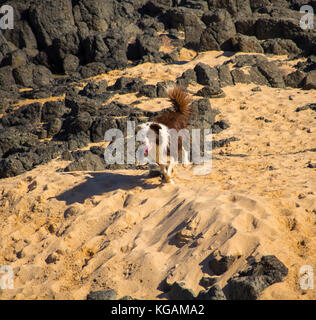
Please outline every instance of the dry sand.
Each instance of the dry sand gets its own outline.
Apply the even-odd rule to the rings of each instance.
[[[158,286],[167,276],[169,281],[182,281],[196,293],[203,289],[199,284],[201,278],[208,275],[205,261],[214,250],[238,257],[231,268],[220,279],[219,286],[224,286],[228,278],[245,264],[249,255],[273,254],[289,268],[289,274],[282,283],[275,284],[263,291],[259,299],[316,299],[316,289],[303,291],[299,286],[299,268],[304,265],[316,266],[316,169],[307,168],[308,161],[316,162],[316,153],[307,150],[316,147],[316,114],[311,110],[295,112],[296,108],[315,101],[315,90],[261,88],[262,92],[252,92],[253,85],[239,85],[224,88],[226,98],[211,99],[211,105],[222,113],[216,118],[228,121],[231,127],[215,136],[217,140],[234,136],[240,140],[213,152],[213,166],[210,174],[203,176],[192,175],[192,168],[179,168],[174,185],[161,184],[159,178],[146,179],[146,171],[134,170],[65,173],[55,171],[69,163],[56,160],[16,177],[0,180],[0,265],[11,265],[14,269],[15,290],[3,290],[0,299],[85,299],[89,291],[112,288],[118,292],[118,298],[127,295],[140,299],[166,298]],[[200,61],[213,65],[220,64],[229,58],[221,52],[207,52],[196,57],[191,51],[182,50],[180,57],[181,63],[169,65],[147,63],[124,71],[115,71],[96,77],[96,81],[103,78],[113,83],[120,76],[140,76],[154,84],[158,81],[173,80]],[[169,106],[165,99],[142,98],[143,102],[136,106],[149,110],[158,110]],[[139,99],[133,93],[112,98],[126,104]],[[293,62],[285,61],[285,57],[273,57],[283,61],[284,72],[290,72]],[[263,117],[273,122],[264,122],[256,117]],[[71,216],[64,218],[66,209]],[[198,86],[188,88],[198,90]]]

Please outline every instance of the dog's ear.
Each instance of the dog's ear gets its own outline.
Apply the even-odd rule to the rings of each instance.
[[[141,126],[142,125],[137,125],[135,128],[135,134],[136,134],[142,129]]]
[[[159,134],[159,130],[162,129],[160,125],[155,123],[154,123],[150,125],[150,129],[154,131],[158,136]]]

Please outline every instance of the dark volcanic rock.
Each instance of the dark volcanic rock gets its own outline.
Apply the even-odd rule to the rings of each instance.
[[[79,53],[80,43],[80,39],[76,31],[72,31],[66,34],[65,34],[60,38],[55,38],[53,41],[52,46],[46,49],[47,55],[50,63],[53,67],[55,71],[59,70],[62,72],[72,71],[76,71],[71,64],[73,63],[77,64],[79,61],[77,56]],[[67,70],[68,67],[71,70]],[[63,68],[66,67],[66,70]]]
[[[44,104],[42,108],[42,121],[45,122],[46,122],[55,118],[61,118],[67,111],[64,102],[60,101],[49,101],[45,103]]]
[[[137,36],[136,41],[135,48],[138,52],[133,54],[134,56],[139,58],[140,59],[144,57],[145,56],[158,56],[158,53],[161,41],[157,34],[155,33],[144,33],[144,34]]]
[[[79,148],[83,148],[87,146],[90,142],[90,136],[89,132],[80,131],[80,132],[75,133],[71,133],[67,132],[66,135],[64,132],[61,136],[63,137],[64,135],[64,140],[68,142],[68,149],[71,150],[75,150]]]
[[[36,135],[22,131],[14,127],[10,128],[6,128],[5,130],[1,130],[0,133],[0,158],[3,157],[7,156],[7,154],[11,154],[18,150],[29,147],[34,146],[38,143],[38,139]]]
[[[0,157],[0,178],[6,178],[15,176],[23,173],[25,170],[20,160],[18,159],[13,158],[1,159]]]
[[[211,67],[208,65],[200,62],[195,66],[194,70],[196,73],[197,81],[199,84],[206,85],[210,85],[211,83],[211,81],[218,81],[218,72],[216,68]]]
[[[302,62],[298,62],[296,66],[297,69],[301,71],[307,72],[307,73],[313,70],[316,70],[316,56],[314,55],[311,56],[307,58],[308,59]]]
[[[88,112],[91,116],[95,115],[98,111],[99,105],[95,100],[82,96],[78,95],[79,96],[66,96],[65,103],[66,107],[70,108],[71,110],[71,114],[75,116],[76,116],[80,113],[84,112]]]
[[[284,88],[285,86],[283,78],[279,68],[277,67],[275,63],[272,62],[264,63],[259,62],[257,65],[260,72],[266,77],[269,82],[271,86],[271,87]]]
[[[172,81],[166,81],[162,82],[158,82],[157,85],[157,97],[162,98],[167,98],[168,96],[168,91],[172,88],[174,87],[175,83]],[[194,74],[195,76],[195,73]]]
[[[251,83],[251,79],[249,74],[245,73],[243,70],[239,69],[233,69],[231,72],[232,77],[235,84],[239,83],[243,83],[247,84]]]
[[[218,285],[214,285],[209,289],[200,291],[198,295],[196,296],[192,290],[188,288],[186,288],[184,283],[182,282],[174,282],[171,286],[167,286],[166,290],[168,293],[168,298],[171,300],[227,300],[225,295],[223,291]]]
[[[52,137],[60,132],[61,129],[63,124],[62,120],[58,118],[57,118],[50,120],[50,121],[48,125],[48,129],[47,131],[48,137]]]
[[[52,83],[53,79],[51,71],[46,67],[45,66],[37,65],[39,66],[35,66],[33,70],[33,83],[37,86],[39,87],[46,86],[50,85]]]
[[[241,1],[237,0],[224,1],[218,0],[207,0],[209,8],[215,9],[216,8],[225,8],[231,15],[235,15],[239,13],[245,14],[246,15],[250,15],[252,12],[249,1],[244,1],[246,0]],[[257,2],[251,1],[252,2],[256,3]]]
[[[249,66],[255,66],[259,63],[264,63],[268,62],[268,60],[265,56],[259,55],[238,55],[238,56],[228,61],[229,63],[233,63],[234,65],[234,67],[239,68]]]
[[[156,98],[157,96],[157,90],[155,85],[144,85],[140,88],[139,92],[139,96],[144,96],[152,98]]]
[[[191,114],[188,120],[188,127],[191,128],[210,129],[213,124],[214,124],[216,115],[220,112],[218,110],[212,109],[210,103],[209,99],[206,98],[204,99],[195,100],[191,105]]]
[[[83,43],[84,52],[86,63],[97,62],[103,63],[107,68],[112,69],[121,69],[126,67],[127,63],[127,55],[126,55],[128,43],[127,42],[126,34],[119,29],[110,29],[105,33],[101,33],[87,37]]]
[[[23,65],[13,70],[13,74],[16,83],[25,87],[30,87],[39,86],[37,87],[47,86],[51,84],[53,80],[52,74],[50,70],[46,67],[42,65],[26,64],[28,65]]]
[[[196,73],[194,69],[187,69],[181,76],[177,78],[177,81],[181,80],[181,82],[187,86],[190,84],[193,84],[197,82],[197,77]]]
[[[78,171],[100,171],[105,170],[105,162],[98,156],[89,151],[85,153],[84,154],[84,155],[67,166],[64,170],[65,172]]]
[[[10,66],[5,66],[1,68],[0,69],[0,85],[1,89],[6,90],[10,90],[16,83],[14,77],[13,78],[12,67]]]
[[[107,82],[106,80],[102,80],[98,82],[93,81],[89,82],[79,93],[81,95],[86,96],[89,98],[93,98],[101,96],[106,92],[107,88]]]
[[[222,120],[215,122],[213,126],[212,127],[212,133],[217,134],[226,129],[230,127],[230,126],[225,120]]]
[[[116,300],[117,298],[117,292],[112,289],[108,289],[110,290],[91,291],[87,296],[87,300]]]
[[[2,122],[3,126],[7,127],[12,126],[17,126],[21,125],[32,124],[32,125],[40,122],[41,120],[42,107],[41,103],[34,103],[22,107],[11,113],[4,115],[1,122]]]
[[[301,51],[297,46],[294,41],[293,41],[289,39],[270,39],[263,42],[262,45],[263,48],[265,53],[270,53],[278,55],[285,55],[289,54],[293,55],[297,55],[301,53]]]
[[[109,70],[105,65],[104,63],[100,62],[92,62],[85,65],[80,68],[80,74],[81,74],[83,78],[89,78],[106,72]]]
[[[106,150],[102,147],[98,146],[92,146],[90,149],[90,150],[92,153],[97,155],[101,157],[101,159],[104,155],[104,151]]]
[[[93,121],[89,113],[84,111],[82,112],[81,112],[70,122],[68,126],[67,131],[73,133],[77,133],[81,131],[83,131],[85,132],[89,130],[91,126]]]
[[[38,131],[35,133],[39,139],[46,139],[48,134],[47,135],[47,130],[46,130],[42,128],[38,129],[40,130],[36,130]]]
[[[158,53],[159,57],[162,54],[161,58],[167,63],[169,64],[176,63],[179,59],[180,52],[180,48],[177,48],[171,52],[165,53]],[[159,62],[158,59],[157,62]]]
[[[29,61],[25,52],[21,50],[16,50],[12,52],[11,52],[4,57],[1,63],[2,66],[6,66],[6,65],[10,66],[14,69],[26,64]]]
[[[142,7],[142,11],[146,14],[152,17],[158,16],[159,15],[163,13],[172,6],[172,0],[160,0],[162,1],[154,0],[150,0],[152,1],[147,1]]]
[[[232,77],[230,71],[229,67],[226,65],[222,65],[217,67],[219,78],[220,87],[230,86],[234,85]]]
[[[263,85],[270,86],[270,84],[266,77],[261,73],[257,67],[252,67],[249,69],[249,73],[251,82],[252,82],[258,85]]]
[[[316,70],[313,70],[308,73],[303,82],[303,89],[305,90],[316,89]]]
[[[4,37],[2,31],[0,34],[0,63],[2,63],[3,58],[7,56],[9,56],[7,55],[13,51],[13,50],[11,46],[9,44],[6,38]]]
[[[183,30],[187,26],[194,26],[201,23],[200,19],[198,17],[193,10],[188,9],[183,7],[180,7],[176,8],[172,8],[168,10],[164,16],[168,24],[168,28],[172,29]]]
[[[33,77],[34,64],[29,64],[27,65],[21,66],[13,70],[13,75],[16,83],[22,86],[29,88],[34,86]]]
[[[218,50],[232,50],[230,40],[236,33],[235,25],[230,14],[224,9],[218,9],[213,13],[208,13],[203,16],[202,21],[208,26],[202,33],[200,39],[199,51]]]
[[[100,114],[103,116],[114,117],[126,117],[124,116],[130,117],[135,115],[139,116],[144,115],[143,111],[137,108],[132,109],[127,105],[114,101],[105,106],[100,110]]]
[[[236,34],[231,40],[233,50],[235,51],[248,52],[252,52],[263,53],[263,49],[256,37],[252,36],[247,36],[240,34]]]
[[[20,174],[24,172],[32,169],[38,165],[47,163],[54,158],[56,158],[59,154],[65,150],[65,144],[61,143],[58,144],[52,141],[51,142],[39,144],[37,137],[34,134],[34,141],[30,140],[24,143],[23,142],[15,141],[15,144],[18,145],[15,149],[11,144],[10,148],[5,155],[7,157],[1,161],[3,161],[1,168],[0,176],[3,177],[14,176]]]
[[[199,284],[205,288],[208,288],[212,286],[217,282],[219,277],[205,277],[201,278],[201,279]]]
[[[303,111],[309,109],[314,110],[312,111],[316,111],[316,104],[314,103],[310,104],[308,104],[301,107],[299,107],[294,111],[298,112]]]
[[[205,26],[200,22],[195,24],[185,26],[185,41],[184,46],[187,48],[192,49],[198,51],[200,47],[200,40],[204,30],[205,30]]]
[[[168,293],[168,295],[169,299],[174,300],[193,300],[196,298],[194,292],[190,289],[185,288],[185,284],[182,282],[174,282],[171,286],[170,290]]]
[[[284,80],[287,87],[299,88],[302,87],[303,83],[303,81],[306,75],[305,72],[298,70],[295,71],[287,75]]]
[[[29,13],[30,17],[29,21],[34,32],[40,49],[43,49],[52,45],[52,41],[57,38],[57,39],[62,38],[63,35],[68,33],[77,31],[77,28],[75,27],[71,0],[63,0],[47,1],[43,2],[37,0],[31,7]]]
[[[200,42],[200,38],[202,33],[205,28],[205,26],[196,13],[198,12],[182,7],[180,8],[174,8],[170,9],[166,12],[165,19],[168,23],[168,27],[172,29],[173,28],[180,30],[184,30],[185,34],[184,46],[191,49],[198,50]]]
[[[282,39],[289,39],[296,43],[298,48],[304,50],[307,54],[315,53],[315,31],[311,29],[308,33],[300,27],[300,23],[301,15],[293,11],[287,10],[285,12],[279,13],[275,16],[272,17],[268,15],[257,15],[250,17],[239,16],[235,24],[238,33],[255,36],[260,40],[275,39],[275,38]],[[290,16],[294,13],[293,17]]]
[[[196,299],[199,300],[227,300],[227,299],[223,291],[218,285],[213,285],[209,290],[205,291],[200,291]]]
[[[231,137],[226,139],[216,140],[212,141],[212,149],[221,148],[224,146],[226,146],[230,144],[230,143],[235,141],[239,141],[239,139],[235,137]]]
[[[140,78],[134,78],[122,77],[118,79],[117,80],[113,87],[112,87],[108,89],[116,91],[119,90],[123,93],[127,93],[136,92],[140,90],[140,89],[144,84],[144,80],[143,80]]]
[[[42,99],[54,97],[62,95],[65,92],[58,92],[59,89],[63,91],[63,89],[56,86],[57,87],[45,86],[47,87],[37,88],[32,87],[34,88],[32,90],[28,90],[20,92],[20,94],[21,98],[26,99]]]
[[[92,123],[91,130],[91,141],[94,142],[99,142],[104,140],[104,137],[105,133],[108,129],[117,128],[117,124],[115,120],[116,119],[110,118],[112,117],[106,118],[108,117],[104,117],[96,120]]]
[[[67,150],[68,151],[64,151],[61,155],[61,160],[66,161],[73,161],[74,159],[71,152]]]
[[[239,272],[239,274],[229,279],[227,285],[224,289],[227,297],[232,300],[253,300],[257,299],[262,291],[267,287],[275,283],[282,281],[284,277],[288,274],[288,270],[286,266],[274,256],[270,255],[271,256],[263,256],[260,261],[249,265],[249,266],[245,271]]]
[[[227,271],[229,268],[234,262],[236,258],[233,256],[225,256],[218,254],[220,255],[216,255],[212,256],[212,258],[209,262],[209,267],[214,275],[220,275]]]
[[[114,15],[114,1],[102,0],[96,0],[92,2],[88,0],[82,0],[74,3],[73,9],[75,21],[79,28],[94,32],[102,32],[107,30],[110,22]]]
[[[210,86],[206,86],[199,90],[197,93],[198,96],[206,97],[211,98],[222,98],[226,96],[226,95],[219,85],[215,83],[215,85]]]
[[[70,54],[68,54],[63,60],[63,71],[66,73],[70,72],[74,72],[78,70],[79,66],[79,59],[77,56]]]

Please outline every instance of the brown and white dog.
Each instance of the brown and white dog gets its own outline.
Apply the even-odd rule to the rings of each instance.
[[[142,131],[142,141],[145,146],[144,155],[148,157],[152,165],[149,165],[150,169],[150,174],[154,164],[159,165],[163,179],[166,182],[174,183],[172,179],[172,174],[174,167],[178,160],[177,155],[175,156],[173,150],[170,149],[172,136],[172,132],[176,133],[173,137],[178,140],[177,143],[177,150],[175,150],[177,154],[181,151],[182,157],[182,163],[186,166],[189,162],[189,150],[187,142],[189,138],[186,130],[180,131],[187,128],[187,121],[190,114],[191,103],[188,95],[181,86],[176,86],[168,92],[169,100],[172,104],[174,110],[165,110],[151,122],[143,123],[136,128],[136,132]]]

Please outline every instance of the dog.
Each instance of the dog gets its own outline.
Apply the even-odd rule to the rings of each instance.
[[[176,86],[168,92],[169,101],[172,103],[173,110],[165,110],[150,122],[144,123],[136,127],[136,132],[142,131],[143,137],[142,141],[145,146],[144,149],[144,156],[148,157],[151,164],[149,166],[149,176],[153,176],[151,174],[155,165],[159,166],[164,183],[165,182],[173,184],[172,175],[175,166],[177,162],[177,154],[182,150],[182,162],[186,167],[189,163],[189,145],[187,142],[189,138],[188,132],[185,130],[181,131],[182,129],[186,129],[188,118],[191,112],[191,102],[188,95],[181,86]],[[172,150],[170,149],[172,139],[177,139],[178,150]],[[173,132],[178,133],[173,136],[169,133]],[[176,151],[176,155],[172,152]]]

